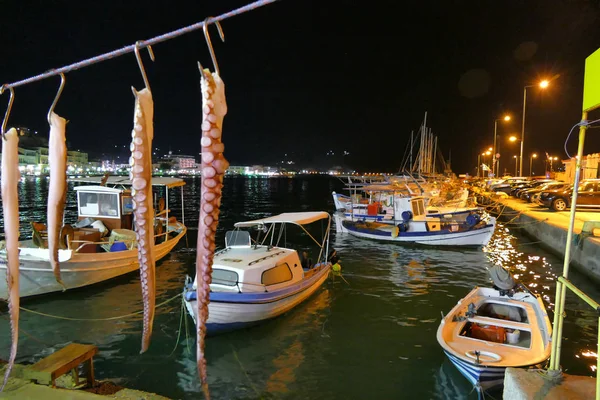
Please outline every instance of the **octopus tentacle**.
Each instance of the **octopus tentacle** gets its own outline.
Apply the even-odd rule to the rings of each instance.
[[[149,347],[153,324],[155,309],[155,260],[153,248],[154,244],[154,212],[152,204],[152,161],[151,154],[153,135],[153,102],[151,92],[146,88],[138,92],[132,88],[136,98],[134,117],[134,127],[132,131],[132,142],[130,147],[132,154],[130,161],[131,169],[130,178],[132,182],[132,190],[134,209],[135,225],[144,309],[142,344],[140,353],[145,352]]]
[[[1,169],[2,173],[1,186],[2,204],[4,216],[7,263],[6,275],[8,292],[8,300],[11,330],[11,347],[8,365],[5,372],[4,381],[0,391],[3,391],[11,372],[16,356],[18,344],[19,314],[20,299],[19,290],[19,212],[18,183],[20,179],[20,173],[18,169],[18,135],[16,129],[12,128],[2,138],[2,154]]]
[[[217,229],[224,173],[228,167],[228,163],[223,154],[224,147],[221,141],[223,119],[227,111],[223,82],[218,74],[205,69],[201,71],[202,75],[201,84],[203,103],[202,136],[201,140],[202,152],[202,176],[196,270],[198,318],[197,325],[197,359],[199,375],[206,400],[210,398],[207,380],[207,368],[204,353],[210,286],[212,279],[212,268],[215,246],[215,233]]]
[[[50,118],[49,156],[50,176],[50,183],[47,206],[48,224],[48,245],[50,256],[50,261],[56,280],[65,290],[66,288],[61,278],[59,262],[58,261],[59,239],[62,226],[65,206],[67,189],[66,180],[67,153],[65,131],[66,123],[65,119],[52,112]]]

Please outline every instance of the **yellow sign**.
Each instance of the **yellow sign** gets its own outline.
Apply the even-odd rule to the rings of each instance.
[[[599,107],[600,107],[600,49],[599,49],[587,57],[585,65],[584,89],[583,102],[583,111],[588,112]]]

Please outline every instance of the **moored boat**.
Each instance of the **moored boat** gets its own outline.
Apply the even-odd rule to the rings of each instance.
[[[133,219],[133,205],[130,187],[131,183],[128,177],[109,177],[104,186],[87,185],[74,187],[77,197],[78,222],[72,225],[66,224],[61,228],[60,247],[58,254],[62,279],[67,289],[71,289],[101,282],[137,270],[139,265]],[[31,223],[33,238],[19,242],[20,276],[20,298],[60,291],[64,288],[56,281],[50,261],[50,256],[47,241],[46,225],[39,222]],[[182,187],[186,184],[183,180],[174,178],[152,178],[153,187],[164,187],[166,191],[165,202],[161,199],[155,215],[155,237],[154,250],[157,261],[165,257],[185,235],[187,231],[185,224],[169,214],[168,203],[169,188]],[[6,250],[0,250],[0,298],[5,299],[7,295],[6,276]],[[102,177],[90,177],[72,180],[79,183],[101,183]]]
[[[329,275],[333,251],[329,252],[329,234],[331,219],[327,212],[300,212],[282,214],[262,219],[235,223],[236,230],[226,233],[225,248],[215,253],[213,267],[208,320],[206,324],[208,334],[212,334],[237,329],[279,316],[293,308],[305,300],[323,284]],[[302,254],[302,260],[297,250],[279,245],[280,240],[285,240],[288,225],[297,225],[318,247],[318,255],[314,264],[307,254]],[[184,291],[185,306],[195,323],[197,321],[196,279],[187,281]],[[323,240],[318,242],[304,226],[318,221],[324,222]],[[258,237],[253,242],[247,228],[258,227]],[[267,232],[261,240],[260,236],[263,231]]]
[[[447,315],[443,317],[437,332],[437,339],[449,359],[465,377],[479,390],[487,390],[503,385],[505,368],[510,367],[527,367],[540,365],[550,357],[550,344],[552,328],[541,297],[532,293],[524,287],[515,285],[514,281],[505,287],[495,279],[497,285],[492,288],[476,287],[455,306]],[[497,272],[499,267],[492,267]]]
[[[490,240],[495,228],[496,220],[479,209],[460,210],[455,212],[427,214],[424,205],[424,199],[420,197],[395,199],[398,205],[390,220],[386,220],[371,222],[365,219],[352,219],[340,213],[335,213],[336,228],[337,232],[346,233],[362,238],[402,243],[412,243],[428,245],[463,246],[485,246]],[[398,218],[399,209],[403,210]]]

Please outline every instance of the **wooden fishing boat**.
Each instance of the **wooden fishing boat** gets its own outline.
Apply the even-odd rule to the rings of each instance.
[[[305,300],[319,288],[328,277],[335,251],[329,252],[330,215],[325,212],[299,212],[282,214],[262,219],[235,223],[236,230],[226,233],[225,248],[215,253],[214,257],[208,319],[206,326],[209,334],[237,329],[276,317],[292,309]],[[314,265],[305,253],[301,258],[297,250],[283,246],[279,248],[279,242],[286,234],[288,225],[298,226],[318,247],[319,252]],[[189,279],[184,289],[185,305],[194,322],[197,322],[196,278],[193,282]],[[323,240],[318,241],[305,229],[305,225],[311,224],[318,221],[324,221]],[[247,228],[258,227],[258,235],[265,231],[264,237],[253,241]]]
[[[64,225],[61,231],[61,249],[59,249],[59,259],[62,279],[67,289],[80,287],[105,281],[139,269],[135,230],[133,232],[133,207],[129,177],[114,176],[103,182],[108,186],[95,186],[89,185],[73,187],[77,194],[78,223],[71,225]],[[45,225],[35,222],[31,224],[33,233],[32,239],[19,242],[20,257],[20,297],[25,297],[60,291],[64,288],[56,281],[50,262]],[[178,221],[170,213],[168,206],[168,197],[169,189],[186,185],[183,180],[174,178],[153,178],[152,186],[165,188],[166,194],[163,200],[157,201],[158,207],[155,216],[155,238],[154,249],[156,260],[163,258],[173,249],[186,233],[185,219]],[[0,249],[0,298],[7,299],[6,275],[6,252]],[[89,177],[72,180],[79,183],[101,183],[101,177]]]
[[[542,365],[549,357],[552,328],[541,297],[521,285],[508,289],[476,287],[453,308],[442,320],[437,332],[437,339],[449,359],[465,377],[479,390],[488,390],[503,384],[505,368],[510,367],[526,367]]]
[[[336,228],[337,232],[350,234],[361,238],[402,243],[411,243],[441,246],[483,246],[488,243],[495,229],[496,219],[476,208],[445,213],[426,213],[423,197],[395,199],[398,205],[391,219],[373,222],[363,219],[350,218],[340,213],[335,213]],[[399,210],[404,210],[398,216]]]

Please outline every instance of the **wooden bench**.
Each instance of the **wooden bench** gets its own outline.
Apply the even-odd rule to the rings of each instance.
[[[43,384],[50,384],[56,388],[55,380],[66,373],[72,371],[75,384],[79,386],[79,377],[77,367],[81,364],[87,362],[86,375],[88,386],[93,387],[94,383],[93,356],[97,354],[98,350],[97,346],[72,343],[38,362],[30,367],[27,375],[28,378],[33,379]]]

